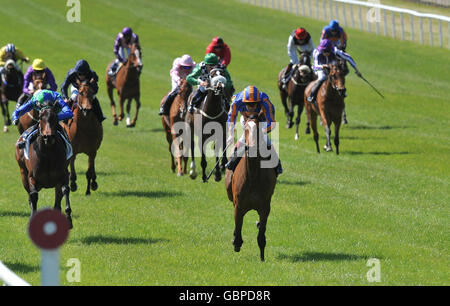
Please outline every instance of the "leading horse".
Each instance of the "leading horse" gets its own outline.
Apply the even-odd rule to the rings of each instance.
[[[219,159],[225,149],[226,139],[226,127],[228,108],[227,92],[225,87],[227,81],[224,75],[223,69],[219,68],[213,68],[209,74],[209,85],[207,89],[207,95],[199,107],[194,113],[186,115],[186,122],[190,129],[191,145],[190,143],[191,155],[190,175],[191,179],[195,179],[197,175],[195,161],[195,155],[194,134],[199,137],[199,146],[202,157],[201,156],[202,178],[203,182],[207,182],[206,168],[207,164],[205,150],[206,152],[206,144],[213,140],[215,141],[215,154],[216,158],[215,177],[216,182],[220,181],[222,176],[221,169],[225,169],[225,165],[227,162],[226,156],[222,158],[222,163],[219,167]]]
[[[16,145],[15,157],[19,166],[23,185],[29,196],[29,202],[31,209],[31,217],[37,212],[38,192],[43,188],[55,188],[55,198],[54,209],[61,211],[61,199],[65,197],[66,206],[65,210],[67,219],[69,223],[69,228],[73,227],[71,215],[71,210],[69,196],[70,191],[68,185],[69,179],[67,153],[66,144],[57,128],[58,122],[58,116],[53,108],[45,108],[40,111],[39,118],[39,127],[36,133],[36,137],[31,136],[32,138],[28,147],[28,145],[23,149],[19,149]],[[18,141],[23,141],[21,136]]]
[[[340,66],[335,63],[332,63],[326,68],[328,77],[318,90],[316,99],[317,103],[313,104],[307,101],[307,98],[310,94],[313,84],[314,83],[309,84],[305,91],[304,103],[310,120],[314,138],[316,145],[317,153],[320,153],[318,141],[319,137],[317,130],[317,116],[320,116],[326,132],[327,140],[326,144],[323,148],[327,151],[332,151],[330,137],[331,139],[331,124],[334,123],[335,127],[335,133],[334,142],[336,149],[336,154],[339,154],[339,131],[342,119],[342,114],[345,107],[344,100],[345,92],[344,77]]]
[[[8,105],[10,99],[17,102],[22,92],[23,85],[24,79],[22,72],[16,69],[16,62],[12,59],[8,59],[5,64],[4,74],[1,75],[0,96],[0,104],[4,121],[4,126],[3,131],[8,133],[8,128],[11,124],[11,122]]]
[[[142,67],[141,54],[140,48],[137,44],[133,44],[130,49],[130,53],[126,63],[119,69],[115,77],[111,77],[108,73],[113,62],[113,61],[109,64],[106,70],[106,82],[108,95],[110,99],[112,109],[113,121],[113,125],[118,125],[118,121],[122,121],[124,117],[123,105],[126,99],[127,101],[127,107],[126,105],[127,116],[126,123],[129,128],[135,127],[139,111],[141,105],[140,98],[140,75]],[[117,89],[119,100],[120,113],[117,117],[116,108],[113,96],[113,88]],[[136,112],[133,120],[130,120],[131,103],[133,99],[136,101]]]
[[[260,219],[257,224],[258,232],[257,240],[260,251],[260,257],[261,261],[265,260],[264,253],[266,242],[265,232],[270,209],[271,200],[276,184],[276,173],[272,167],[266,167],[263,165],[264,159],[261,155],[261,148],[268,146],[261,135],[262,131],[260,130],[259,123],[256,115],[251,115],[245,122],[244,130],[245,136],[245,152],[234,172],[227,169],[225,175],[226,189],[229,200],[233,202],[234,206],[234,212],[235,226],[233,243],[235,252],[239,252],[243,243],[241,231],[242,231],[243,219],[246,213],[251,210],[257,210]]]
[[[88,169],[86,173],[87,184],[86,195],[90,195],[90,190],[96,191],[98,187],[96,180],[95,163],[95,159],[103,138],[103,129],[102,124],[95,115],[92,110],[92,105],[94,98],[93,91],[90,86],[90,82],[87,80],[82,82],[78,81],[79,90],[78,99],[72,106],[73,118],[65,126],[65,130],[68,135],[73,148],[73,154],[70,160],[70,185],[71,191],[77,191],[77,186],[76,181],[77,177],[75,167],[75,163],[76,155],[82,153],[88,155]]]

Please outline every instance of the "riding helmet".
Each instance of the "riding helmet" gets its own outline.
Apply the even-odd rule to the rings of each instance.
[[[261,101],[260,94],[259,90],[254,86],[252,85],[245,87],[243,94],[243,99],[241,100],[245,103],[252,103],[259,102]]]
[[[33,70],[37,71],[41,71],[45,69],[46,67],[46,66],[43,60],[41,59],[35,59],[32,64],[32,66]]]
[[[205,55],[204,62],[207,65],[217,65],[219,61],[217,55],[213,53],[209,53]]]

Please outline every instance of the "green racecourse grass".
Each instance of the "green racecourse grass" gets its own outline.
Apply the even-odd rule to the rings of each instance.
[[[272,10],[262,9],[232,1],[126,1],[82,1],[81,24],[66,22],[66,1],[2,1],[0,11],[1,43],[13,42],[31,58],[42,57],[55,74],[59,85],[77,59],[85,58],[100,75],[99,99],[108,118],[104,125],[105,137],[97,158],[98,190],[89,197],[84,197],[87,157],[81,156],[77,161],[79,191],[70,194],[75,224],[68,241],[61,249],[61,280],[67,286],[65,264],[70,257],[81,260],[81,285],[367,285],[367,259],[378,258],[381,263],[381,285],[449,285],[449,163],[450,147],[449,114],[450,72],[449,50],[402,42],[349,29],[349,52],[357,62],[360,70],[387,98],[383,101],[351,71],[347,80],[348,96],[346,100],[349,123],[341,129],[341,156],[323,152],[318,155],[311,135],[303,135],[305,118],[303,113],[300,140],[294,142],[294,130],[285,130],[285,120],[276,86],[277,73],[288,61],[286,46],[290,31],[300,25],[309,28],[316,44],[323,23]],[[232,205],[227,198],[223,181],[205,184],[172,174],[169,167],[169,154],[158,111],[160,99],[170,88],[169,71],[174,58],[188,52],[200,62],[210,38],[219,34],[232,47],[232,62],[229,68],[237,91],[251,83],[268,93],[277,110],[277,118],[280,122],[280,155],[286,172],[278,178],[267,229],[266,263],[260,263],[256,237],[256,212],[247,213],[243,229],[244,244],[240,253],[235,253],[231,244],[234,226]],[[31,243],[27,235],[29,208],[14,157],[14,145],[19,133],[0,134],[0,260],[32,284],[40,284],[40,253]],[[133,27],[140,36],[143,49],[144,70],[141,79],[143,104],[136,129],[113,127],[103,79],[106,66],[113,56],[112,49],[115,36],[125,24]],[[53,206],[53,190],[40,191],[39,207]],[[320,127],[320,147],[324,145],[324,132]]]

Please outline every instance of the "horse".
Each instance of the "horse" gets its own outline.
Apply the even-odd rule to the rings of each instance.
[[[64,125],[65,129],[73,148],[73,154],[70,160],[70,188],[73,192],[77,190],[75,165],[76,155],[82,153],[88,155],[88,169],[86,173],[87,183],[87,187],[85,195],[91,195],[91,190],[95,191],[98,187],[96,180],[95,163],[95,159],[103,138],[103,130],[102,123],[99,122],[92,110],[92,102],[94,98],[93,90],[91,89],[89,80],[78,81],[79,91],[77,102],[72,105],[73,118],[68,123]]]
[[[127,116],[126,123],[128,128],[135,127],[138,116],[140,105],[141,107],[140,98],[140,81],[139,79],[142,67],[141,54],[140,48],[137,44],[133,44],[130,49],[130,53],[127,61],[118,71],[115,77],[111,77],[108,73],[109,70],[114,61],[110,62],[106,70],[106,82],[108,95],[110,99],[112,109],[113,121],[113,125],[118,125],[118,121],[122,121],[124,117],[123,105],[126,99],[127,101],[127,107],[126,105]],[[116,87],[119,98],[120,115],[117,118],[116,108],[113,96],[113,89]],[[131,122],[130,118],[131,103],[133,99],[136,101],[136,114]]]
[[[174,143],[176,152],[177,162],[177,175],[180,176],[187,173],[187,165],[188,157],[182,155],[183,149],[183,144],[180,140],[180,132],[174,129],[174,125],[179,122],[184,122],[186,114],[186,103],[188,98],[192,91],[192,87],[186,80],[182,80],[180,86],[179,92],[173,101],[171,106],[169,116],[163,115],[162,118],[162,123],[163,127],[166,132],[166,138],[169,145],[169,151],[171,155],[171,166],[172,172],[175,172],[175,166],[174,157],[172,149],[172,143]],[[161,104],[165,100],[168,94],[162,98]],[[182,171],[182,161],[184,162],[184,167]]]
[[[1,75],[0,98],[1,98],[0,104],[4,121],[4,127],[3,131],[8,133],[8,128],[11,124],[11,122],[8,105],[9,100],[17,101],[22,92],[24,78],[22,72],[16,69],[16,62],[12,59],[8,59],[5,64],[4,69],[4,74]]]
[[[337,58],[337,62],[343,76],[344,78],[349,72],[349,70],[345,60],[341,59],[342,58]],[[348,122],[345,107],[344,105],[344,108],[342,116],[342,120],[344,124],[348,124]],[[344,81],[345,83],[345,78]]]
[[[267,145],[262,137],[260,137],[260,130],[258,116],[252,115],[246,119],[244,128],[245,138],[245,152],[239,163],[235,169],[234,173],[230,170],[226,169],[225,180],[225,184],[229,200],[234,203],[234,216],[235,224],[233,244],[235,252],[239,252],[243,242],[241,233],[244,215],[251,210],[257,210],[260,219],[257,224],[258,232],[257,240],[260,251],[260,260],[264,261],[264,253],[266,242],[265,234],[267,221],[269,216],[271,199],[276,185],[276,174],[273,168],[269,168],[263,167],[260,149]]]
[[[15,154],[16,160],[19,166],[23,185],[29,196],[29,202],[31,209],[31,218],[37,213],[38,192],[43,188],[55,188],[55,198],[54,209],[61,211],[61,201],[64,196],[66,204],[65,212],[70,228],[73,228],[69,195],[70,191],[68,185],[69,179],[67,154],[65,141],[61,138],[60,133],[57,128],[58,122],[58,115],[53,108],[43,108],[39,114],[39,127],[36,133],[36,137],[30,141],[28,157],[24,149],[20,149],[16,146]],[[22,137],[18,139],[21,141]]]
[[[18,125],[18,130],[20,134],[21,134],[30,127],[35,124],[39,122],[37,112],[34,110],[32,110],[25,115],[20,117]],[[43,89],[47,88],[48,83],[46,77],[45,72],[43,73],[33,74],[32,78],[33,82],[33,95]],[[19,99],[19,101],[24,100],[23,103],[24,103],[33,96],[28,94],[23,93]]]
[[[205,153],[206,148],[205,144],[211,140],[210,138],[214,135],[215,143],[216,166],[215,169],[215,181],[220,181],[222,176],[221,171],[224,171],[227,160],[226,156],[222,158],[222,163],[219,167],[219,153],[225,151],[226,137],[226,125],[228,109],[228,103],[226,89],[226,79],[221,68],[213,68],[209,74],[209,86],[207,89],[207,95],[195,113],[186,115],[185,121],[190,128],[191,140],[190,146],[191,152],[190,178],[194,179],[197,177],[195,161],[194,133],[199,137],[199,146],[201,154],[202,179],[206,184],[207,180],[206,170],[207,164]],[[212,127],[210,123],[216,123],[220,126]],[[218,150],[222,147],[222,151]]]
[[[313,133],[313,135],[316,145],[317,152],[320,153],[318,141],[319,136],[317,130],[317,116],[319,115],[325,129],[327,138],[327,142],[324,148],[327,152],[332,151],[330,139],[331,135],[331,124],[334,123],[335,127],[335,133],[334,142],[336,149],[336,154],[339,155],[339,132],[342,114],[345,106],[344,99],[345,93],[344,78],[339,66],[335,63],[331,63],[326,69],[329,70],[327,80],[322,84],[317,93],[316,103],[313,105],[306,100],[311,91],[314,82],[307,86],[306,90],[305,90],[304,103],[307,110]]]

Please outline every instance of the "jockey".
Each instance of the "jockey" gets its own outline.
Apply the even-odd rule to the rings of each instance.
[[[130,53],[130,49],[131,45],[135,44],[139,45],[139,39],[138,35],[134,33],[130,27],[125,27],[116,37],[114,45],[114,54],[116,55],[116,59],[113,64],[112,64],[108,73],[110,76],[114,76],[118,71],[121,65],[125,63]],[[125,53],[126,50],[126,55]]]
[[[65,103],[60,94],[55,91],[46,90],[42,90],[38,93],[27,102],[15,110],[12,117],[13,123],[15,125],[17,125],[20,117],[33,109],[39,112],[43,109],[49,107],[55,107],[58,114],[58,121],[67,120],[72,118],[73,114],[69,106]],[[27,129],[22,135],[23,141],[19,142],[17,145],[19,149],[23,149],[28,140],[28,137],[38,128],[39,122]],[[57,124],[57,128],[59,132],[67,138],[64,130],[59,123]]]
[[[212,53],[216,54],[218,56],[220,64],[222,67],[226,67],[230,64],[231,60],[231,52],[229,46],[225,43],[221,37],[214,37],[211,43],[207,46],[205,54]]]
[[[33,86],[33,76],[41,75],[45,75],[45,81],[50,87],[50,91],[57,91],[57,85],[54,76],[50,69],[47,67],[42,59],[35,59],[32,64],[27,70],[25,74],[24,79],[23,93],[19,99],[16,108],[21,106],[24,102],[30,99],[36,90]]]
[[[185,79],[192,72],[193,68],[196,64],[192,59],[190,55],[186,54],[181,57],[176,58],[173,62],[172,69],[170,70],[170,74],[172,81],[172,86],[171,91],[168,95],[163,103],[160,108],[159,115],[168,115],[170,111],[171,104],[177,95],[179,91],[181,81]]]
[[[10,59],[14,60],[16,63],[18,60],[22,60],[26,62],[29,62],[29,58],[25,56],[21,50],[15,47],[15,45],[11,43],[10,43],[0,49],[0,74],[3,74],[5,65],[7,60]],[[15,67],[17,71],[21,71],[17,63]]]
[[[326,39],[330,40],[333,44],[333,46],[335,46],[339,49],[345,52],[346,47],[347,43],[347,36],[344,30],[343,29],[336,20],[331,20],[328,26],[325,26],[322,31],[321,36],[321,41],[325,39]]]
[[[323,69],[328,67],[326,66],[334,61],[338,58],[348,61],[355,70],[355,73],[361,78],[361,73],[357,70],[356,64],[350,55],[341,50],[334,46],[331,40],[323,39],[317,49],[314,50],[314,61],[313,68],[318,76],[318,80],[317,81],[312,88],[311,92],[307,100],[308,102],[313,103],[315,102],[316,96],[319,89],[322,84],[327,78],[326,70]]]
[[[243,128],[245,124],[244,116],[247,117],[252,114],[258,114],[262,111],[265,120],[267,124],[265,129],[262,131],[265,135],[271,132],[275,127],[275,109],[267,94],[258,90],[255,86],[247,86],[243,91],[233,96],[227,123],[229,134],[227,141],[227,147],[233,143],[234,139],[234,130],[238,113],[242,114],[240,121]],[[245,134],[243,134],[236,144],[232,156],[226,166],[229,170],[234,171],[244,153],[245,145]],[[268,137],[263,139],[267,139],[267,144],[270,148],[272,156],[273,153],[278,159],[278,163],[275,170],[276,170],[277,176],[283,172],[280,160]]]
[[[106,119],[103,115],[101,107],[96,95],[98,91],[98,77],[96,73],[90,69],[89,64],[84,60],[80,60],[76,63],[75,67],[69,70],[64,81],[61,86],[61,93],[64,100],[71,106],[73,102],[76,102],[78,97],[78,86],[77,81],[81,81],[90,80],[91,86],[93,90],[94,97],[92,105],[92,110],[100,122]],[[71,96],[69,100],[68,96],[68,89],[70,84],[71,86]]]
[[[287,84],[290,78],[292,66],[299,63],[299,59],[298,54],[305,52],[311,57],[315,47],[310,34],[303,28],[299,28],[292,31],[289,37],[287,47],[288,54],[290,58],[290,62],[286,68],[285,73],[282,79],[283,85]],[[310,62],[306,64],[310,67]]]
[[[187,76],[186,79],[189,84],[193,86],[199,86],[195,94],[188,107],[188,111],[192,114],[194,111],[194,107],[197,107],[200,102],[204,99],[207,93],[206,86],[208,86],[209,74],[212,69],[219,66],[219,61],[217,56],[213,53],[208,53],[205,57],[203,62],[196,65],[192,73]],[[225,87],[231,89],[233,86],[231,78],[225,66],[221,68],[224,70],[225,77],[227,81]]]

